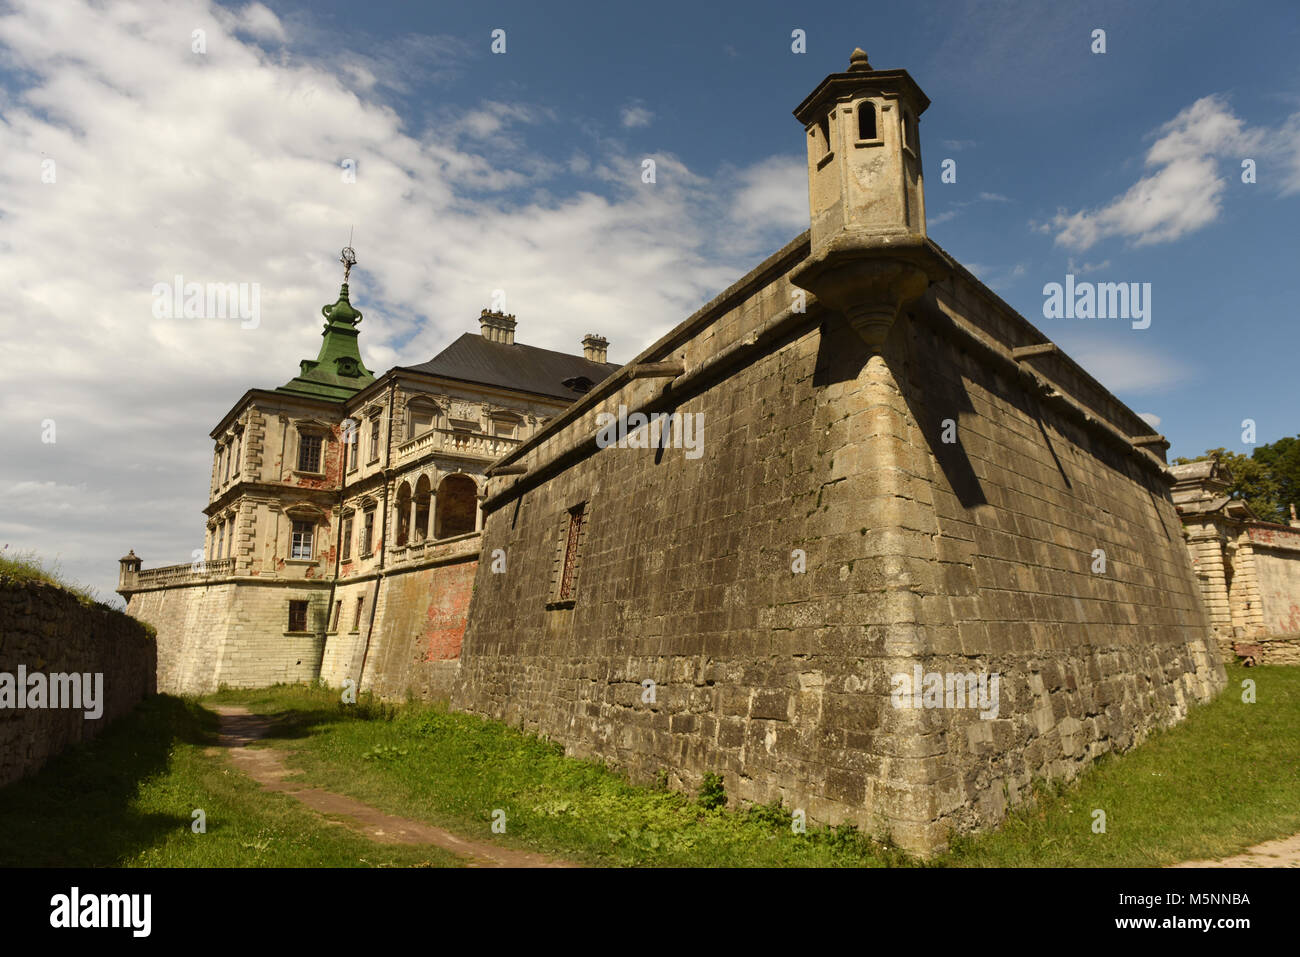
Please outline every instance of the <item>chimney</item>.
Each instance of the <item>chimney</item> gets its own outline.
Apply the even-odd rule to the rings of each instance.
[[[508,315],[483,309],[480,316],[481,334],[485,340],[507,344],[514,344],[515,336],[516,319],[514,315]]]
[[[584,358],[594,362],[607,363],[607,354],[608,340],[601,336],[589,333],[582,340]]]

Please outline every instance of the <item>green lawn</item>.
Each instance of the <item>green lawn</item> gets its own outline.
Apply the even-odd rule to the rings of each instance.
[[[208,699],[278,716],[269,746],[291,750],[288,761],[310,783],[359,798],[383,810],[445,827],[469,838],[533,850],[579,863],[624,866],[903,866],[919,863],[852,830],[809,826],[806,835],[792,832],[789,808],[705,809],[695,796],[635,785],[598,763],[565,758],[558,746],[492,722],[426,705],[340,704],[337,691],[284,685],[263,691],[223,692]],[[113,726],[97,741],[66,753],[35,776],[0,791],[0,864],[175,866],[391,866],[454,863],[439,849],[379,846],[339,826],[328,824],[286,795],[262,791],[219,755],[208,755],[216,717],[195,703],[159,695]],[[956,840],[952,851],[929,866],[1158,866],[1185,859],[1222,857],[1300,828],[1300,667],[1233,668],[1224,694],[1122,757],[1105,757],[1070,786],[1040,788],[1036,803],[1018,808],[998,832]],[[207,811],[208,833],[190,833],[192,809]],[[1257,684],[1257,704],[1241,702],[1241,681]],[[1106,811],[1106,834],[1092,833],[1093,809]],[[493,810],[504,811],[505,834],[492,833]]]
[[[323,824],[319,817],[288,796],[260,790],[250,779],[232,769],[227,756],[205,754],[214,737],[217,716],[191,703],[166,695],[149,699],[88,744],[69,749],[36,774],[0,790],[0,866],[108,866],[159,867],[314,866],[318,867],[451,865],[455,858],[436,848],[380,846],[335,824]],[[206,833],[194,834],[191,828],[195,808],[206,812]]]
[[[299,749],[290,760],[314,783],[358,797],[385,810],[438,824],[475,838],[491,839],[491,811],[504,810],[507,832],[494,839],[581,862],[606,865],[875,866],[917,863],[848,829],[809,828],[805,836],[791,832],[789,809],[753,808],[746,811],[706,811],[687,795],[634,786],[597,763],[564,758],[559,747],[495,723],[429,706],[340,705],[337,693],[298,686],[250,692],[225,692],[214,699],[281,716],[275,745]],[[1125,756],[1104,758],[1070,787],[1041,787],[1035,805],[1019,807],[998,832],[955,841],[953,851],[930,864],[941,866],[1160,866],[1181,860],[1226,856],[1260,841],[1300,832],[1300,667],[1230,667],[1228,690],[1176,727],[1159,732]],[[1240,683],[1247,678],[1257,683],[1257,704],[1243,704]],[[1093,809],[1106,811],[1106,834],[1092,833]]]

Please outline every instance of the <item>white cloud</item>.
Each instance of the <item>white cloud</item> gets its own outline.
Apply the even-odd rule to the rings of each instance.
[[[778,228],[793,235],[808,228],[809,221],[807,164],[804,157],[777,156],[758,163],[738,173],[736,178],[738,189],[732,209],[734,218],[743,224]]]
[[[1136,393],[1160,391],[1186,381],[1193,374],[1186,365],[1161,350],[1131,341],[1122,346],[1109,342],[1081,342],[1064,347],[1069,355],[1109,390],[1115,393]]]
[[[526,147],[528,131],[558,120],[543,108],[485,102],[416,127],[375,95],[400,86],[404,56],[458,47],[441,37],[398,46],[393,63],[332,46],[329,59],[280,45],[280,34],[313,35],[296,20],[288,31],[256,4],[234,14],[201,0],[131,5],[20,0],[0,16],[0,63],[11,86],[0,91],[0,248],[8,278],[0,318],[0,416],[6,424],[7,449],[0,461],[0,543],[62,557],[68,575],[111,593],[120,556],[132,547],[151,565],[186,561],[201,542],[212,449],[207,433],[247,389],[280,386],[319,348],[321,305],[334,299],[342,276],[336,258],[353,225],[360,264],[352,276],[352,301],[364,314],[360,349],[373,371],[426,360],[476,322],[493,289],[504,289],[523,342],[575,352],[588,330],[608,335],[614,358],[627,359],[738,277],[779,242],[808,227],[803,165],[780,157],[710,179],[659,153],[657,185],[640,183],[640,158],[603,143],[546,156]],[[259,283],[262,323],[243,330],[237,320],[153,319],[150,290],[180,273],[187,281]],[[591,187],[562,196],[548,193],[557,174],[584,175]],[[207,55],[189,52],[194,28],[207,30]],[[41,422],[57,422],[57,444],[41,443]],[[41,181],[45,158],[55,161],[56,182]],[[356,161],[356,182],[343,182],[344,159]],[[457,70],[453,57],[443,57],[439,71]]]
[[[1138,416],[1154,429],[1158,429],[1162,421],[1161,417],[1153,413],[1138,413]]]
[[[1140,245],[1172,241],[1204,227],[1219,217],[1223,192],[1229,181],[1220,173],[1220,159],[1236,158],[1261,150],[1276,152],[1282,144],[1278,136],[1261,129],[1249,129],[1231,110],[1223,96],[1213,95],[1201,98],[1154,132],[1159,137],[1147,153],[1145,165],[1156,170],[1133,184],[1126,192],[1098,209],[1058,213],[1050,223],[1059,244],[1082,252],[1107,237],[1120,236]],[[1300,189],[1300,175],[1294,188]]]
[[[626,128],[640,128],[649,126],[653,120],[655,114],[638,103],[633,103],[624,107],[621,112],[621,123]]]

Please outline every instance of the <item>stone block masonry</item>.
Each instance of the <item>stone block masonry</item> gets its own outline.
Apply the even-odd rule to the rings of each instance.
[[[0,579],[0,673],[14,674],[24,665],[28,673],[59,674],[78,673],[103,674],[101,717],[88,720],[82,710],[45,708],[0,708],[0,787],[36,771],[50,758],[73,745],[93,738],[114,720],[131,710],[144,696],[155,692],[156,646],[148,627],[119,612],[101,607],[85,607],[70,593],[45,583]]]
[[[646,781],[662,768],[693,789],[706,771],[722,772],[730,795],[757,803],[778,799],[822,822],[852,821],[921,854],[936,851],[951,831],[995,825],[1036,777],[1070,778],[1102,753],[1127,749],[1224,685],[1225,676],[1191,572],[1162,463],[1115,437],[1146,432],[1145,424],[1066,359],[1049,356],[1017,364],[1011,351],[1037,342],[1038,332],[954,264],[874,351],[837,315],[811,300],[806,315],[792,311],[791,273],[809,253],[802,236],[631,364],[680,361],[687,372],[666,389],[662,381],[617,374],[501,464],[523,468],[493,483],[486,503],[483,556],[503,548],[510,571],[498,576],[481,560],[453,705],[553,737],[574,754],[608,759]],[[690,462],[678,450],[596,448],[597,416],[620,405],[704,414],[706,454]],[[994,721],[969,710],[895,708],[890,676],[927,672],[999,674],[1002,701]],[[579,505],[583,510],[572,601],[557,601],[557,555],[567,547],[561,529]],[[656,682],[654,701],[643,698],[644,681]],[[955,425],[955,442],[943,441],[947,419]]]
[[[425,562],[335,583],[328,580],[286,580],[244,576],[172,584],[132,592],[127,612],[158,629],[158,690],[178,694],[205,694],[224,686],[240,688],[319,680],[338,688],[349,678],[361,689],[388,698],[447,698],[458,670],[461,645],[478,556],[479,535],[473,534],[432,546]],[[308,602],[307,632],[288,632],[288,607],[291,600]]]

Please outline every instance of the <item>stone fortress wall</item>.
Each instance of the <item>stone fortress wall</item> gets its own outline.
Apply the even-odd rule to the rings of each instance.
[[[571,753],[610,759],[645,781],[662,767],[688,787],[709,770],[723,773],[729,793],[758,803],[778,799],[820,821],[853,821],[922,853],[941,846],[949,829],[996,824],[1036,776],[1071,777],[1103,752],[1127,749],[1224,685],[1224,674],[1192,576],[1161,460],[1128,439],[1149,428],[1060,353],[1047,348],[1018,361],[1014,350],[1045,345],[1040,333],[953,263],[873,354],[839,316],[812,300],[800,315],[791,276],[809,254],[802,236],[575,405],[503,463],[525,473],[493,480],[485,507],[484,554],[503,548],[511,571],[497,576],[480,562],[454,707],[502,719],[563,742]],[[596,448],[597,414],[621,407],[703,415],[705,454],[692,462],[678,449]],[[924,672],[998,673],[1001,711],[990,721],[971,710],[894,708],[891,680],[920,666]],[[572,601],[557,601],[571,511],[582,505]],[[635,375],[665,362],[679,366],[661,375]],[[1105,573],[1093,572],[1096,549],[1106,551]],[[956,442],[941,439],[948,418],[956,423]],[[798,549],[806,556],[806,572],[792,572]],[[642,695],[647,679],[656,683],[653,704]]]
[[[147,627],[120,612],[103,607],[87,607],[66,590],[43,583],[0,579],[0,672],[17,679],[19,665],[25,667],[27,675],[38,672],[48,677],[55,674],[103,674],[99,718],[86,718],[86,710],[18,707],[14,701],[0,709],[0,787],[38,770],[45,762],[70,746],[96,737],[105,727],[133,708],[145,696],[155,692],[156,646]]]

